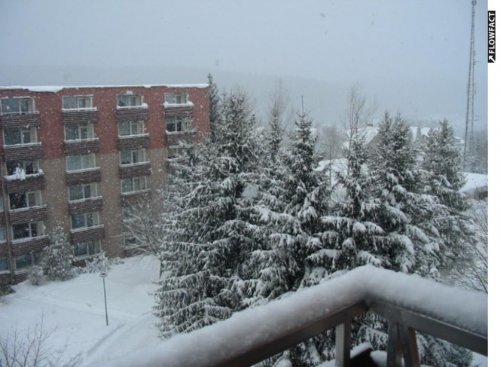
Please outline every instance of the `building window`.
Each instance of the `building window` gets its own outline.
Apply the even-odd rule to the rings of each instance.
[[[0,196],[0,212],[3,212],[4,209],[3,196]]]
[[[36,237],[44,235],[44,226],[42,222],[32,222],[30,223],[13,224],[12,227],[13,240],[17,240]]]
[[[13,97],[1,99],[1,115],[10,114],[24,114],[31,113],[35,112],[34,100],[30,97]]]
[[[93,96],[91,95],[87,95],[83,96],[64,96],[63,99],[63,109],[66,110],[71,110],[92,109],[93,107]]]
[[[125,149],[120,151],[120,164],[123,165],[139,164],[147,161],[146,156],[146,149],[142,148],[143,149]]]
[[[0,257],[0,272],[5,272],[9,271],[9,263],[8,258],[4,257]]]
[[[9,194],[10,209],[12,210],[40,206],[42,202],[41,197],[41,191],[32,191],[34,192],[14,193]]]
[[[5,229],[4,227],[0,227],[0,242],[5,242],[6,240],[6,234]]]
[[[123,95],[118,95],[117,98],[117,106],[120,107],[142,107],[143,103],[142,102],[143,99],[141,95],[125,94]]]
[[[136,120],[138,121],[124,121],[119,123],[119,136],[123,136],[138,135],[144,134],[145,130],[144,129],[144,121],[140,120]]]
[[[170,116],[172,117],[167,117],[167,131],[170,132],[182,132],[191,130],[192,126],[192,122],[190,118],[179,116]]]
[[[135,177],[125,178],[121,180],[121,187],[122,193],[127,193],[141,191],[148,189],[148,180],[146,176],[141,176],[139,177]]]
[[[80,184],[71,186],[68,188],[69,196],[69,201],[73,201],[82,200],[98,197],[99,195],[99,190],[98,183],[91,183],[87,184]]]
[[[36,143],[37,141],[37,130],[35,126],[29,127],[20,127],[4,128],[4,144],[8,146],[9,145],[16,145]]]
[[[16,171],[18,168],[23,170],[25,174],[35,174],[39,173],[39,160],[31,160],[29,161],[7,161],[6,165],[7,167],[7,171],[8,175],[12,175],[16,173]]]
[[[94,152],[90,154],[82,155],[72,155],[66,157],[66,165],[67,171],[83,170],[86,169],[96,168],[95,156]]]
[[[98,212],[95,212],[91,213],[84,213],[72,214],[71,217],[71,225],[72,229],[87,228],[97,226],[100,224],[99,219],[99,214]]]
[[[188,99],[188,94],[186,93],[166,93],[165,96],[165,102],[169,105],[183,105],[188,104],[189,100]]]
[[[31,254],[23,254],[25,255],[20,255],[15,257],[16,270],[19,270],[24,269],[31,266],[32,264],[32,259]]]
[[[170,159],[175,159],[179,157],[182,153],[182,148],[179,146],[169,146],[167,149],[167,158]]]
[[[67,125],[65,127],[65,140],[69,141],[74,140],[84,140],[91,139],[95,138],[93,124],[89,123],[85,123],[87,124]]]
[[[74,255],[77,257],[81,257],[90,256],[96,254],[98,254],[101,250],[100,240],[93,240],[89,241],[79,242],[74,245]]]

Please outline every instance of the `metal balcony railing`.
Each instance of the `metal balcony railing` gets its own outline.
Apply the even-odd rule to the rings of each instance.
[[[316,286],[298,292],[288,297],[262,306],[236,313],[229,319],[190,333],[176,336],[155,347],[139,351],[103,365],[112,366],[134,366],[138,365],[159,366],[249,366],[288,349],[301,342],[332,328],[336,329],[336,342],[335,353],[337,366],[350,366],[351,324],[353,318],[366,312],[373,312],[389,320],[389,334],[387,356],[387,366],[419,366],[419,360],[415,332],[427,333],[487,356],[487,294],[454,288],[415,276],[364,266]]]

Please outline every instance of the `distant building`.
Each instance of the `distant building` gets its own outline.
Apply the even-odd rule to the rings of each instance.
[[[160,191],[167,182],[168,160],[177,154],[179,139],[194,133],[196,140],[209,131],[209,85],[156,85],[152,86],[41,87],[0,87],[0,176],[0,284],[15,283],[25,278],[30,266],[39,261],[41,251],[49,243],[47,235],[59,224],[66,229],[78,259],[84,259],[103,250],[110,256],[124,256],[123,217],[127,207],[137,201],[160,199]]]

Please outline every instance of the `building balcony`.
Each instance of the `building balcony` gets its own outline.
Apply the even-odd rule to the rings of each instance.
[[[143,162],[135,164],[124,165],[120,165],[119,168],[119,177],[122,178],[142,176],[147,176],[151,175],[151,164],[148,160],[148,162]]]
[[[173,132],[166,131],[166,142],[167,146],[174,146],[179,145],[181,141],[188,142],[192,141],[196,132],[194,131],[196,130],[187,130],[189,131]]]
[[[144,148],[149,148],[149,143],[150,141],[148,133],[133,135],[123,136],[118,136],[118,142],[117,146],[119,150],[125,149]]]
[[[86,169],[82,170],[70,171],[66,171],[66,185],[70,186],[78,184],[82,184],[96,182],[101,182],[101,174],[100,167],[96,167],[94,168]]]
[[[193,107],[194,106],[192,102],[190,102],[179,104],[170,104],[165,102],[163,105],[165,109],[165,116],[177,116],[181,115],[184,116],[188,115],[192,115]]]
[[[82,109],[72,109],[62,110],[62,119],[64,124],[74,124],[97,123],[97,110],[94,106],[94,108]]]
[[[420,366],[416,335],[417,331],[448,341],[484,355],[488,355],[488,298],[486,294],[454,288],[430,280],[368,266],[363,266],[338,277],[264,305],[236,313],[229,319],[195,331],[167,340],[155,347],[154,354],[149,349],[137,350],[120,359],[108,362],[108,366],[159,365],[174,367],[205,366],[250,366],[288,349],[312,337],[335,328],[335,367],[376,365],[368,354],[369,363],[360,362],[351,347],[351,323],[353,318],[366,313],[374,313],[388,321],[388,346],[385,355],[387,366]]]
[[[47,205],[36,206],[32,207],[9,210],[9,216],[10,224],[15,224],[33,222],[43,221],[47,220]]]
[[[0,115],[0,128],[13,127],[39,126],[41,122],[40,115],[38,111],[32,111],[34,112],[19,114],[6,114]]]
[[[41,142],[37,142],[33,143],[24,144],[8,145],[3,146],[5,161],[14,160],[32,160],[41,159],[43,155],[42,145]]]
[[[48,246],[50,242],[48,236],[42,234],[41,236],[25,238],[12,241],[12,247],[13,255],[16,256],[25,254],[29,254],[32,252],[37,252]]]
[[[18,176],[14,175],[4,176],[4,183],[7,193],[20,193],[30,191],[34,191],[43,190],[45,187],[45,179],[43,171],[39,170],[37,174],[27,174],[22,176]]]
[[[116,109],[115,115],[118,122],[124,121],[139,120],[145,120],[149,117],[149,112],[147,104],[144,104],[140,106],[133,106],[127,107],[121,106]]]
[[[103,207],[103,200],[101,196],[97,197],[80,200],[72,201],[68,202],[68,209],[70,214],[85,213],[102,211]]]
[[[64,141],[64,148],[65,154],[70,155],[77,155],[94,153],[98,153],[100,145],[98,137],[93,139],[79,140],[72,140]]]
[[[151,193],[150,189],[144,189],[146,190],[135,191],[121,194],[121,202],[122,206],[127,206],[135,204],[139,202],[146,201],[150,201],[151,199]]]
[[[90,227],[75,229],[70,230],[70,235],[71,243],[74,244],[80,242],[104,239],[105,235],[104,225],[100,225],[96,226]]]

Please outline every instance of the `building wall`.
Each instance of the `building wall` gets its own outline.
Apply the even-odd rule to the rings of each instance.
[[[124,256],[123,237],[122,207],[135,200],[150,200],[154,203],[159,203],[166,180],[168,138],[166,132],[166,115],[180,114],[191,117],[198,141],[209,132],[209,91],[207,85],[177,86],[164,86],[69,87],[65,88],[0,88],[0,99],[8,97],[32,97],[35,102],[35,113],[14,115],[0,114],[1,175],[6,176],[6,161],[16,158],[38,158],[44,175],[26,180],[11,180],[3,179],[0,186],[5,208],[0,214],[0,227],[5,227],[6,235],[17,215],[32,221],[42,219],[48,234],[58,225],[62,225],[73,243],[91,239],[100,239],[101,247],[109,256]],[[9,234],[4,242],[0,242],[0,260],[9,258],[10,271],[0,271],[0,284],[14,282],[24,278],[28,268],[16,269],[15,256],[29,253],[35,260],[34,250],[38,251],[48,244],[48,239],[42,235],[22,243],[14,243]],[[44,207],[36,210],[28,210],[33,216],[8,210],[8,192],[23,192],[33,188],[41,190]],[[3,130],[10,126],[36,126],[39,144],[31,146],[5,146]],[[69,143],[64,141],[64,125],[78,122],[89,121],[93,123],[97,139]],[[80,182],[99,182],[101,198],[80,202],[69,203],[68,186]],[[97,168],[89,171],[66,173],[66,154],[95,152]],[[84,213],[90,211],[99,211],[101,226],[89,230],[71,231],[71,213]],[[146,147],[149,163],[132,167],[120,167],[120,149]],[[121,178],[146,174],[149,181],[149,191],[125,195],[121,194]],[[93,110],[62,112],[62,96],[73,96],[93,95]],[[118,138],[118,121],[140,119],[145,121],[145,135],[128,139]],[[121,94],[141,95],[147,107],[117,109],[117,97]],[[166,92],[188,94],[190,103],[182,106],[164,106]],[[175,136],[175,140],[182,138],[183,134]]]

